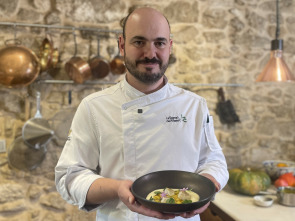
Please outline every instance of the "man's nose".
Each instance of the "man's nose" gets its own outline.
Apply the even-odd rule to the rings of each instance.
[[[151,59],[155,57],[156,57],[156,47],[152,44],[147,44],[144,49],[144,56],[147,58]]]

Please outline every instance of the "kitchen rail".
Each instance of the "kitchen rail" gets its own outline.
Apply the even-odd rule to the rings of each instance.
[[[15,27],[19,26],[32,27],[44,28],[53,29],[59,29],[72,30],[89,31],[101,33],[113,33],[118,34],[122,33],[122,30],[113,30],[96,28],[84,27],[65,26],[53,25],[38,24],[26,23],[8,22],[0,22],[0,25],[12,26]]]
[[[244,85],[242,84],[236,84],[216,83],[172,83],[173,85],[180,86],[199,86],[204,87],[202,86],[219,87],[244,87]],[[49,84],[77,84],[72,80],[39,80],[34,83]],[[86,81],[82,84],[95,85],[112,85],[117,83],[115,82],[109,82],[91,81]]]

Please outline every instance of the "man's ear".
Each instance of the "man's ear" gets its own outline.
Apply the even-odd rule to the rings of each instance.
[[[171,55],[173,52],[173,40],[171,39],[169,39],[169,49]]]
[[[121,56],[124,56],[124,54],[125,46],[124,48],[125,42],[123,36],[124,35],[120,35],[118,39],[118,47],[120,51]]]

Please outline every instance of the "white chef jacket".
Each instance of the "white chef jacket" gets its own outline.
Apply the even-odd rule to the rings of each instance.
[[[226,185],[228,178],[227,166],[224,155],[214,133],[213,120],[209,113],[205,99],[193,93],[170,84],[165,77],[165,86],[153,93],[147,95],[135,89],[124,80],[109,88],[92,94],[83,99],[77,110],[72,123],[68,139],[65,145],[55,170],[57,190],[66,201],[88,211],[97,209],[97,220],[120,221],[148,221],[157,219],[141,215],[130,211],[126,205],[119,200],[115,200],[99,205],[91,207],[85,205],[86,195],[91,184],[98,178],[128,179],[133,180],[147,173],[162,170],[180,170],[199,173],[209,173],[220,183],[222,189]],[[174,220],[200,220],[198,215],[189,219],[177,217]]]

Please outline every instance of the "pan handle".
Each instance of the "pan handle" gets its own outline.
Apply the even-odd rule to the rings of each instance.
[[[36,111],[35,118],[42,118],[41,112],[40,109],[40,100],[41,94],[38,90],[36,93],[36,103],[37,109],[36,107],[37,110]]]
[[[222,102],[226,101],[225,100],[225,98],[223,88],[220,88],[217,90],[218,94],[218,100]]]

